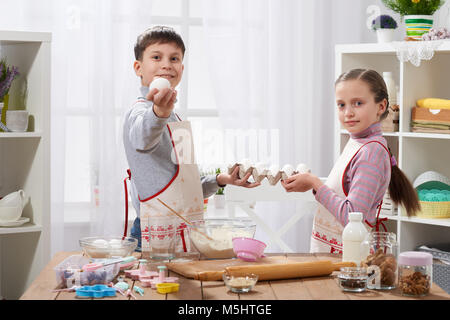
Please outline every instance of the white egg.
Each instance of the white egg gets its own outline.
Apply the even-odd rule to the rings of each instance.
[[[284,171],[288,177],[291,176],[294,170],[293,166],[289,164],[285,164],[287,165],[284,165],[281,171]]]
[[[92,246],[99,247],[107,247],[108,245],[108,241],[107,241],[103,239],[98,239],[92,242]]]
[[[297,172],[303,174],[309,172],[311,172],[309,168],[306,164],[301,163],[299,164],[298,165],[296,169]]]
[[[118,239],[112,239],[109,241],[109,245],[113,248],[120,248],[122,245],[122,241]]]
[[[166,79],[166,78],[158,77],[160,78],[155,78],[151,83],[149,89],[150,92],[153,88],[157,88],[159,90],[166,88],[170,88],[171,86],[169,80]]]
[[[279,166],[277,165],[272,165],[271,167],[270,165],[269,171],[272,176],[275,176],[279,171]]]
[[[265,164],[261,162],[259,162],[255,164],[255,169],[257,174],[262,174],[265,170]]]
[[[241,163],[243,166],[245,170],[251,167],[252,165],[252,163],[250,159],[245,158],[245,159],[242,160]]]

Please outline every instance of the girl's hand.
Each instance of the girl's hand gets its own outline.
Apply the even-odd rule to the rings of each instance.
[[[251,171],[241,179],[240,180],[238,175],[239,171],[239,167],[236,167],[232,173],[231,175],[222,173],[217,176],[217,181],[219,185],[224,185],[228,184],[245,187],[246,188],[252,188],[260,185],[261,184],[256,182],[252,183],[248,181],[247,181],[251,175]]]
[[[285,180],[282,180],[281,183],[287,192],[305,192],[311,189],[317,190],[323,184],[321,180],[313,174],[309,173],[302,174],[296,174],[292,176]]]
[[[174,104],[176,100],[177,95],[177,91],[171,88],[164,88],[160,90],[154,88],[147,94],[146,99],[154,102],[153,109],[156,115],[161,118],[165,118],[169,117],[171,113],[174,108]]]

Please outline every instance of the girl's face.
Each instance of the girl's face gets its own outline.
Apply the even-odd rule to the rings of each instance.
[[[366,129],[374,123],[379,121],[380,117],[386,109],[387,102],[384,98],[382,102],[376,103],[374,99],[374,94],[371,92],[368,84],[362,80],[347,80],[337,83],[335,90],[336,102],[338,109],[339,119],[344,128],[348,130],[351,133],[358,133]]]
[[[155,43],[147,47],[143,53],[142,61],[136,60],[134,63],[135,74],[141,77],[141,82],[143,86],[149,86],[155,77],[163,77],[169,80],[172,88],[175,88],[179,83],[183,74],[184,66],[182,62],[183,56],[182,50],[173,43]]]

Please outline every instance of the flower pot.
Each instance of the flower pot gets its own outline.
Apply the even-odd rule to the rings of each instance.
[[[406,29],[406,36],[412,38],[416,40],[421,40],[422,35],[428,32],[432,28],[433,24],[433,15],[405,15],[404,18]]]
[[[221,209],[225,208],[225,195],[222,194],[222,195],[215,194],[214,197],[214,205],[216,209]]]
[[[3,99],[3,102],[0,102],[0,122],[2,122],[5,126],[6,124],[6,111],[8,110],[9,94],[6,94]],[[4,131],[1,127],[0,129],[0,133]]]
[[[394,39],[394,33],[395,29],[391,29],[381,28],[376,30],[378,42],[381,43],[392,42]]]

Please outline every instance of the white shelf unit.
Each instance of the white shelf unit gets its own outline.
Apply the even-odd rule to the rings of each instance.
[[[399,132],[387,132],[383,134],[388,142],[389,147],[397,159],[399,167],[408,177],[412,183],[419,174],[429,170],[433,170],[450,177],[450,134],[421,133],[411,132],[410,126],[411,116],[411,110],[415,105],[417,99],[431,97],[450,99],[450,41],[443,44],[436,50],[432,59],[427,61],[421,61],[419,68],[408,62],[399,62],[394,47],[388,43],[376,43],[336,45],[335,50],[335,80],[343,72],[356,68],[368,68],[373,69],[380,73],[390,70],[399,89],[398,103],[400,107],[399,122]],[[408,218],[404,209],[400,206],[394,215],[382,215],[389,219],[386,224],[388,230],[397,234],[400,252],[414,250],[418,245],[450,242],[450,219],[426,219],[415,217]],[[349,138],[348,132],[342,129],[336,114],[335,121],[335,159],[339,156]]]
[[[28,111],[30,115],[29,132],[16,133],[12,132],[0,132],[0,198],[22,188],[30,199],[21,216],[30,218],[30,222],[17,227],[0,227],[0,296],[6,299],[18,299],[50,260],[50,85],[51,33],[14,31],[0,31],[0,57],[6,57],[8,64],[18,66],[20,74],[14,81],[10,89],[9,110],[24,109]],[[26,90],[25,101],[23,97],[24,87]]]

